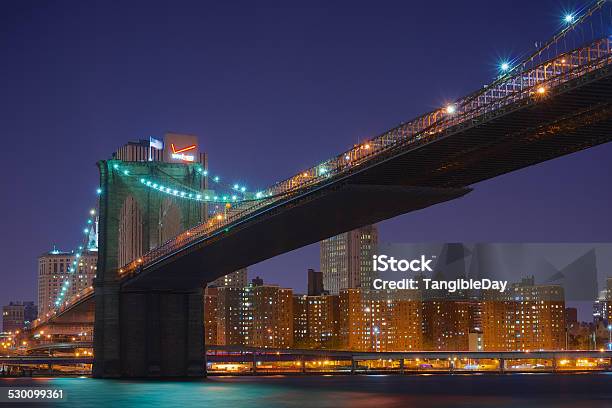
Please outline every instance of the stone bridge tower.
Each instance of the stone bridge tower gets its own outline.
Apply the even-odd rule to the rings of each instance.
[[[97,276],[94,283],[95,313],[94,338],[94,364],[93,373],[95,377],[140,377],[195,376],[203,375],[204,353],[203,340],[202,297],[201,288],[186,292],[154,291],[122,288],[118,272],[121,267],[184,230],[201,222],[203,214],[201,203],[172,196],[146,186],[143,179],[168,186],[181,186],[198,191],[203,186],[201,165],[158,162],[126,162],[118,160],[98,161],[100,174],[99,249]]]

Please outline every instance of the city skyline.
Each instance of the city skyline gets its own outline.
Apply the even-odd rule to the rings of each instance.
[[[464,23],[486,13],[486,2],[467,5],[452,4],[440,11],[432,5],[399,6],[371,15],[369,8],[357,3],[348,17],[337,7],[330,12],[349,28],[370,27],[359,38],[345,38],[338,27],[312,7],[303,8],[303,17],[292,17],[296,30],[275,19],[276,8],[269,9],[269,30],[257,30],[261,56],[253,55],[252,47],[241,47],[242,34],[226,39],[225,48],[208,48],[212,56],[232,49],[236,59],[222,59],[239,74],[241,57],[255,57],[253,68],[238,85],[220,82],[229,88],[218,88],[206,78],[224,73],[199,52],[208,45],[188,40],[186,47],[167,54],[167,61],[186,58],[191,64],[156,69],[150,58],[158,43],[184,40],[186,34],[166,25],[152,33],[150,23],[166,15],[160,7],[150,9],[150,20],[137,23],[157,40],[154,45],[134,33],[118,30],[109,38],[98,38],[85,26],[108,21],[113,10],[102,7],[96,17],[89,15],[73,20],[75,9],[29,10],[17,6],[8,14],[9,39],[20,35],[23,48],[12,48],[2,69],[8,81],[2,106],[7,115],[7,132],[15,136],[4,165],[2,186],[15,185],[12,169],[19,168],[24,150],[37,165],[19,170],[15,194],[2,201],[3,229],[30,236],[29,240],[4,237],[1,246],[6,263],[0,278],[12,284],[0,286],[0,304],[19,299],[34,299],[35,257],[54,243],[63,248],[74,247],[80,236],[79,223],[89,209],[97,182],[95,160],[106,158],[124,141],[161,135],[168,128],[201,135],[212,164],[234,180],[264,186],[322,158],[328,151],[339,151],[396,123],[407,119],[481,85],[480,79],[494,77],[498,60],[506,54],[517,55],[530,48],[534,40],[544,38],[559,25],[553,1],[529,6],[533,12],[526,16],[511,5],[500,5],[508,19],[521,18],[526,30],[517,33],[510,24],[483,38],[477,28]],[[393,241],[611,241],[610,214],[606,211],[612,192],[601,188],[610,173],[610,146],[601,146],[479,184],[473,193],[452,205],[444,204],[382,223],[379,229]],[[396,27],[387,23],[407,10],[413,15],[439,14],[432,40],[442,42],[460,29],[466,41],[461,51],[448,47],[427,50],[431,60],[425,65],[439,67],[430,73],[408,63],[402,51],[421,48],[410,40],[421,27]],[[312,267],[318,247],[311,246],[252,267],[252,271],[284,286],[299,287],[303,281],[284,272]],[[296,56],[296,63],[310,62],[312,79],[286,74],[282,77],[265,75],[268,69],[283,61],[293,68],[285,56]],[[55,59],[28,51],[39,46],[53,50],[54,40],[75,46],[82,58],[75,61],[72,53],[58,53],[60,63],[73,68],[55,71]],[[148,92],[137,78],[147,72],[147,79],[168,80],[173,86],[164,86],[146,107],[139,103]],[[302,37],[300,29],[306,29],[313,18],[324,28],[319,35],[329,35],[329,46],[320,48],[321,37]],[[285,129],[303,115],[303,106],[312,119],[288,141]],[[66,15],[68,24],[50,37],[41,36],[43,11],[52,13],[46,24],[55,29]],[[264,84],[271,85],[291,82],[288,92],[275,96],[262,93]],[[229,126],[229,112],[255,120],[257,126]],[[135,49],[143,49],[144,61],[128,60],[135,65],[119,65],[122,56]],[[362,46],[370,51],[381,40],[388,45],[378,49],[377,61],[360,59]],[[215,24],[202,28],[192,23],[189,34],[195,39],[214,32]],[[28,99],[41,101],[28,112],[16,111],[12,102]],[[124,14],[112,20],[121,28],[136,9],[125,5]],[[271,145],[281,150],[298,149],[301,155],[272,156]],[[59,114],[49,107],[65,101],[68,112],[80,112],[84,115]],[[115,63],[94,71],[86,69],[101,57]],[[199,102],[209,87],[221,103]],[[337,62],[340,72],[327,72],[328,64],[317,64],[317,59]],[[504,230],[491,231],[489,223],[498,221],[503,212]],[[34,72],[48,82],[41,86],[24,66],[37,68]],[[286,34],[287,41],[273,42],[274,33],[281,28]],[[82,30],[83,43],[71,39],[70,30]],[[130,107],[108,104],[118,94]],[[299,53],[292,48],[290,39],[304,42]],[[197,91],[187,91],[184,80],[198,84]],[[234,141],[245,149],[228,149],[227,140]],[[169,17],[173,22],[182,17],[178,8]],[[110,83],[117,94],[109,93],[100,84]],[[118,37],[126,40],[124,48],[115,49]],[[562,187],[548,181],[557,179],[567,180]],[[32,118],[48,126],[28,125]],[[44,211],[40,204],[39,195],[46,197]],[[579,220],[572,216],[576,210],[585,217]],[[252,104],[264,95],[267,103]],[[71,91],[57,95],[58,86]],[[326,84],[326,88],[311,88],[311,84]],[[438,75],[452,68],[453,76]],[[128,79],[134,88],[121,87]],[[291,96],[296,104],[283,103]],[[246,29],[252,23],[241,21]],[[39,171],[39,166],[53,171]],[[230,102],[244,100],[243,105]]]
[[[344,278],[339,278],[338,271],[333,275],[336,281],[344,279],[345,284],[336,291],[324,286],[325,293],[338,295],[339,290],[360,288],[371,291],[372,278],[381,275],[372,272],[369,262],[372,251],[376,250],[395,255],[415,256],[421,253],[438,254],[434,263],[432,276],[454,279],[463,276],[477,276],[500,277],[506,274],[510,286],[531,275],[537,284],[561,283],[559,274],[567,270],[580,279],[576,273],[591,276],[594,280],[599,274],[599,290],[606,291],[606,280],[611,279],[605,273],[611,266],[609,244],[569,243],[565,244],[537,243],[508,244],[504,243],[452,243],[438,244],[412,243],[378,243],[377,228],[373,226],[365,226],[320,242],[319,265],[330,263],[330,259],[334,259],[334,266],[343,268]],[[44,317],[67,281],[67,300],[92,283],[96,266],[87,266],[97,259],[96,252],[86,251],[79,257],[75,257],[75,252],[55,249],[39,256],[38,303],[39,317]],[[579,323],[595,321],[594,304],[598,299],[596,295],[577,298],[566,293],[565,300],[568,307],[577,307]],[[260,278],[253,274],[247,275],[247,267],[210,282],[207,287],[228,286],[243,289],[252,278]],[[566,289],[571,288],[574,293],[584,293],[584,289],[580,289],[575,286],[590,287],[589,283],[570,280]],[[67,280],[63,280],[63,275],[79,258],[78,271]],[[309,286],[310,272],[315,273],[313,269],[304,268],[295,275],[303,274],[304,287]],[[294,295],[306,295],[308,291],[289,286]],[[485,275],[473,269],[485,260],[486,264],[480,265],[488,270]],[[447,252],[451,248],[463,248],[461,256]],[[319,272],[322,286],[329,266]],[[470,259],[474,251],[480,251],[479,258]],[[590,254],[592,259],[585,264],[583,259]],[[276,282],[265,281],[267,285],[280,286]],[[366,279],[368,283],[364,286],[359,279]],[[356,242],[347,246],[352,236]],[[29,299],[13,299],[10,301],[25,301]],[[356,263],[351,269],[348,265],[352,262]],[[512,269],[522,264],[519,270]],[[91,271],[82,272],[83,267]],[[373,234],[372,241],[369,234]]]

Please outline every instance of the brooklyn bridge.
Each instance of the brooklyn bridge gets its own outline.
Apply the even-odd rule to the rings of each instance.
[[[495,80],[477,91],[404,123],[284,179],[260,191],[246,193],[238,187],[236,194],[220,195],[203,187],[209,175],[207,169],[195,162],[175,163],[110,159],[98,161],[100,177],[98,212],[99,219],[97,276],[93,286],[73,297],[58,301],[56,310],[36,321],[35,330],[93,325],[93,374],[98,377],[201,376],[205,371],[202,289],[207,283],[228,273],[349,230],[448,201],[456,200],[471,192],[475,183],[604,143],[612,139],[612,36],[600,36],[575,44],[566,40],[605,5],[601,0],[583,13],[572,17],[559,32],[533,52],[514,64],[504,64]],[[180,233],[172,236],[159,232],[160,209],[169,199],[180,222]],[[137,214],[137,221],[126,235],[125,231],[127,209]],[[221,204],[222,210],[206,218],[207,208]],[[174,148],[174,155],[186,154]],[[137,250],[126,251],[125,245]]]

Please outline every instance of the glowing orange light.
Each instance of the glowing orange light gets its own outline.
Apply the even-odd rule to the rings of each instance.
[[[542,86],[541,86],[537,88],[537,93],[540,94],[544,94],[546,92],[546,88]]]
[[[171,147],[173,154],[176,154],[192,150],[196,148],[196,145],[191,145],[181,149],[177,150],[176,149],[174,145],[174,144],[171,143]]]

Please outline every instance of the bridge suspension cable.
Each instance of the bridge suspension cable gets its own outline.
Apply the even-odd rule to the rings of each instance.
[[[70,288],[70,279],[68,276],[77,273],[82,265],[80,263],[84,251],[98,251],[98,205],[96,204],[89,212],[89,216],[86,221],[83,231],[84,237],[81,245],[72,250],[70,254],[74,254],[74,259],[66,271],[66,277],[61,285],[54,304],[56,309],[62,305]]]
[[[497,86],[512,76],[530,69],[532,67],[552,58],[550,53],[554,51],[553,56],[569,51],[596,39],[609,36],[612,23],[612,2],[608,0],[594,0],[579,9],[566,11],[561,18],[561,28],[545,43],[536,43],[536,50],[521,57],[517,58],[518,62],[503,61],[499,64],[500,74],[495,81],[481,89],[463,98],[462,102],[467,103],[484,93],[490,88]],[[588,38],[584,35],[583,26],[588,20],[591,24],[591,34]],[[568,38],[573,34],[577,37],[579,28],[581,37],[579,43],[575,37],[569,38],[572,43],[568,45]],[[597,14],[600,18],[599,27],[593,25],[593,20]],[[560,47],[561,40],[565,43]]]

